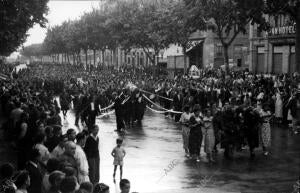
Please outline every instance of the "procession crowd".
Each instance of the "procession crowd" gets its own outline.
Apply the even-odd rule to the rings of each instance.
[[[297,121],[299,114],[296,109],[299,101],[299,75],[262,76],[254,75],[246,71],[238,72],[231,71],[227,76],[220,70],[209,69],[201,71],[199,80],[181,76],[171,79],[162,79],[143,69],[122,68],[117,70],[113,69],[103,68],[87,71],[81,66],[54,64],[40,64],[36,63],[13,75],[14,79],[2,81],[0,93],[2,116],[6,116],[6,121],[3,125],[6,140],[16,147],[17,152],[17,176],[12,164],[3,164],[0,169],[0,192],[27,192],[32,193],[47,192],[60,192],[64,193],[81,192],[109,192],[109,186],[99,182],[100,178],[99,167],[100,162],[98,128],[96,124],[96,116],[115,111],[118,133],[128,129],[142,120],[146,108],[173,118],[182,125],[183,146],[187,157],[200,161],[200,154],[201,146],[204,141],[204,149],[209,161],[214,162],[214,152],[218,151],[218,144],[225,149],[224,154],[225,158],[232,158],[234,151],[239,151],[248,145],[250,152],[250,157],[254,157],[254,149],[261,144],[265,155],[268,155],[271,142],[271,130],[270,121],[274,120],[279,124],[288,124],[290,120],[292,131],[297,134]],[[117,166],[120,166],[120,188],[123,193],[129,192],[130,182],[122,177],[123,159],[126,153],[122,146],[122,140],[117,138],[117,145],[112,152],[114,159],[114,179]],[[74,109],[76,126],[84,128],[78,133],[71,127],[63,134],[60,113],[65,117],[70,109]]]

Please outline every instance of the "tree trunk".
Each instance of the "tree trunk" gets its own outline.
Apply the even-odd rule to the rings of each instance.
[[[184,44],[183,48],[184,62],[184,74],[187,74],[187,58],[186,51],[186,47]]]
[[[88,67],[88,58],[87,49],[85,50],[85,54],[86,58],[85,56],[86,62],[86,70]]]
[[[130,58],[131,60],[131,66],[134,70],[135,64],[134,61],[135,63],[134,58],[134,53],[136,52],[131,52]]]
[[[118,69],[119,69],[119,65],[118,56],[118,48],[115,48],[114,51],[114,59],[115,65],[117,68]]]
[[[114,60],[113,62],[114,57],[112,56],[114,56],[114,52],[112,48],[111,52],[111,56],[110,54],[111,58],[111,62],[110,65],[113,66],[114,64]]]
[[[154,66],[153,70],[154,68],[154,73],[153,74],[155,78],[156,75],[158,70],[159,56],[158,58],[159,54],[159,51],[155,50],[154,53],[154,58],[155,64],[154,62]]]
[[[76,54],[72,53],[73,65],[75,65],[75,55]]]
[[[225,72],[226,76],[227,75],[229,71],[229,60],[228,49],[228,45],[227,44],[223,44],[224,54],[224,58]]]
[[[67,55],[68,64],[70,64],[70,60],[68,52]]]
[[[176,59],[177,56],[174,56],[174,62],[175,66],[173,67],[175,67],[174,72],[174,78],[175,78],[177,74],[177,69],[176,64],[177,60],[176,62],[177,57]]]
[[[149,59],[152,64],[152,66],[154,66],[156,61],[155,56],[153,57],[152,58],[148,51],[144,48],[143,49],[144,53],[145,53],[147,58]]]
[[[300,72],[300,6],[297,6],[296,11],[296,37],[295,54],[295,63],[296,67],[294,69],[298,72]]]
[[[82,62],[81,58],[81,56],[80,52],[78,52],[77,56],[78,58],[78,62],[80,66]]]
[[[93,63],[95,68],[96,64],[96,50],[94,48],[93,52],[94,62]]]
[[[128,67],[129,63],[128,64],[128,59],[127,58],[130,52],[130,50],[129,52],[126,48],[124,55],[124,62],[126,67]]]
[[[101,50],[102,58],[101,57],[102,67],[106,66],[105,65],[104,60],[105,55],[104,50]]]

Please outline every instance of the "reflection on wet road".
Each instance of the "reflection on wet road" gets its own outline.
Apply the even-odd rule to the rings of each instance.
[[[300,136],[292,135],[286,128],[273,128],[272,133],[272,154],[268,157],[263,156],[261,148],[256,150],[256,156],[255,160],[249,160],[248,150],[236,153],[233,160],[224,160],[221,151],[217,154],[216,163],[212,164],[207,163],[204,152],[200,163],[185,158],[182,146],[182,141],[180,127],[172,120],[166,118],[162,115],[147,112],[142,123],[126,131],[123,144],[127,154],[124,160],[124,169],[123,178],[128,178],[131,182],[131,190],[138,192],[151,192],[155,193],[170,192],[205,192],[210,193],[219,192],[251,192],[255,193],[264,192],[292,192],[293,186],[296,182],[298,178],[300,165],[300,148],[299,144]],[[113,159],[110,154],[116,143],[115,140],[120,136],[114,131],[116,127],[114,114],[108,118],[97,119],[97,123],[100,127],[99,138],[100,136],[100,181],[107,184],[111,187],[111,192],[115,192],[118,187],[113,182]],[[77,128],[73,125],[74,121],[74,114],[69,111],[67,121],[64,121],[64,131],[67,128]],[[115,179],[119,179],[118,171]]]

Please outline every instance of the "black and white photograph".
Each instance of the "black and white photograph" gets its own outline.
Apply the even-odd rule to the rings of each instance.
[[[0,193],[299,193],[300,189],[300,0],[0,0]]]

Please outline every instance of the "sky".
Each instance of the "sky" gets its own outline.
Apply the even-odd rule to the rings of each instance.
[[[49,27],[63,23],[64,21],[71,20],[79,19],[81,15],[92,10],[94,8],[99,8],[101,0],[49,0],[48,5],[49,11],[47,16],[48,22],[46,26]],[[28,36],[25,43],[22,45],[27,46],[33,44],[42,43],[46,36],[47,28],[42,28],[38,25],[35,25],[27,32]],[[14,52],[7,58],[10,59],[15,60],[19,54],[18,52]]]
[[[80,18],[80,16],[84,14],[84,12],[88,12],[92,10],[94,8],[92,7],[98,8],[100,3],[100,0],[89,1],[87,0],[74,0],[76,1],[68,0],[50,0],[48,4],[49,10],[47,17],[48,21],[47,27],[58,25],[69,19],[72,20]],[[42,28],[38,25],[36,25],[28,31],[28,36],[26,41],[23,46],[26,46],[37,43],[42,43],[46,35],[47,28]]]

